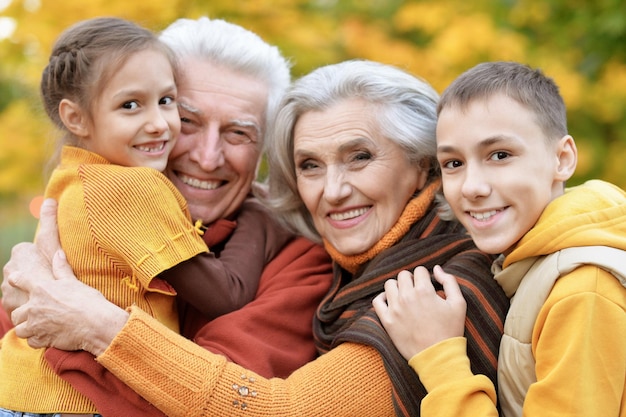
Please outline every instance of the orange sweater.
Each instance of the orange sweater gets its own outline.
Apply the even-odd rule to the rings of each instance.
[[[102,292],[107,299],[124,308],[135,304],[177,332],[178,322],[175,305],[175,291],[166,282],[155,277],[160,273],[208,249],[193,227],[185,200],[165,176],[152,168],[128,168],[110,164],[100,156],[75,147],[65,147],[62,152],[61,163],[54,171],[46,190],[46,197],[58,199],[58,220],[61,244],[75,273],[80,280]],[[14,331],[9,331],[2,341],[0,352],[0,407],[24,412],[43,413],[63,412],[70,413],[96,413],[92,403],[54,373],[43,358],[44,349],[31,349],[23,339],[16,338]]]

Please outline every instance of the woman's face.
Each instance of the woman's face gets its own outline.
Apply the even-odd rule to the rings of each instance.
[[[296,123],[294,130],[294,154],[298,191],[307,209],[311,213],[317,232],[343,255],[353,255],[363,253],[379,241],[397,221],[407,203],[415,192],[423,187],[427,179],[427,170],[411,163],[400,146],[381,135],[376,120],[376,107],[360,99],[342,100],[323,111],[314,111],[303,114]]]

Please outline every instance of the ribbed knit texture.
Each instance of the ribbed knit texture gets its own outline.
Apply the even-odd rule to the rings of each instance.
[[[197,416],[215,417],[221,416],[270,417],[337,416],[360,416],[393,417],[394,413],[391,401],[391,388],[379,355],[374,349],[358,344],[346,343],[299,369],[286,379],[266,379],[235,364],[218,355],[213,355],[192,342],[182,338],[172,338],[170,332],[139,310],[133,307],[128,323],[109,348],[98,360],[170,417]],[[168,350],[158,350],[158,346],[168,346]]]
[[[53,173],[45,193],[58,201],[58,221],[61,243],[70,264],[79,279],[102,292],[107,299],[122,307],[137,305],[174,330],[178,330],[174,291],[166,282],[154,278],[163,271],[208,249],[192,226],[185,200],[162,174],[152,168],[128,168],[112,165],[98,155],[73,147],[64,147],[61,163]],[[41,413],[63,412],[74,413],[92,413],[96,411],[91,402],[54,374],[43,358],[44,349],[32,350],[11,331],[3,339],[0,357],[0,407],[13,410]]]
[[[397,350],[386,333],[372,307],[372,299],[384,290],[384,284],[387,279],[396,277],[401,270],[411,270],[420,265],[430,270],[436,265],[441,265],[445,271],[456,276],[467,303],[466,336],[468,340],[468,354],[474,372],[487,375],[495,384],[498,352],[505,314],[508,308],[508,299],[492,277],[490,268],[493,258],[477,250],[470,238],[459,223],[443,221],[437,216],[431,189],[427,189],[409,204],[397,224],[413,223],[406,233],[393,245],[380,246],[378,253],[369,254],[370,260],[360,265],[354,274],[336,265],[332,288],[319,310],[314,323],[314,330],[320,352],[331,351],[344,342],[354,342],[372,346],[380,353],[393,387],[393,397],[396,414],[402,416],[420,416],[420,402],[427,393],[417,375]],[[349,266],[355,257],[347,261],[345,256],[341,263]],[[394,226],[393,230],[402,230]]]

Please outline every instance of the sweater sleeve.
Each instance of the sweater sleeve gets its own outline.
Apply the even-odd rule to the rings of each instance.
[[[418,374],[428,393],[422,402],[421,409],[423,416],[454,417],[472,416],[491,417],[499,416],[496,407],[496,390],[490,379],[483,375],[474,375],[470,368],[470,361],[466,354],[466,338],[457,337],[452,339],[448,339],[430,347],[411,358],[409,364]]]
[[[278,224],[266,209],[252,199],[247,199],[237,217],[237,226],[217,257],[214,253],[206,253],[175,266],[158,276],[172,285],[177,292],[178,296],[199,311],[201,315],[210,320],[238,309],[253,300],[257,291],[261,275],[265,267],[294,236]]]
[[[268,378],[273,376],[286,377],[298,368],[316,358],[311,323],[314,311],[329,288],[332,277],[330,260],[322,247],[302,238],[297,238],[289,243],[266,267],[260,280],[259,290],[254,300],[241,309],[206,323],[197,333],[194,341],[210,351],[224,356],[235,362]],[[163,414],[93,360],[93,356],[84,352],[66,352],[48,348],[45,355],[47,360],[57,374],[93,401],[103,416],[137,415],[158,416]],[[116,401],[110,401],[111,395],[115,395]]]
[[[626,292],[617,279],[607,272],[591,266],[584,266],[559,279],[539,313],[533,332],[532,347],[536,362],[537,382],[531,385],[524,401],[523,416],[560,417],[624,416],[626,411]]]
[[[143,287],[149,288],[152,279],[165,270],[200,253],[207,252],[207,247],[195,230],[191,222],[185,200],[165,176],[152,168],[131,168],[114,166],[82,165],[79,170],[84,190],[84,196],[90,231],[98,245],[106,252],[128,264]]]
[[[382,417],[394,415],[391,399],[391,386],[380,357],[373,348],[346,342],[296,371],[286,379],[266,379],[235,364],[218,355],[213,355],[195,344],[173,333],[139,309],[133,308],[128,322],[104,354],[97,360],[167,415],[172,417],[193,415],[204,416],[229,415],[261,416],[346,415],[373,415]]]

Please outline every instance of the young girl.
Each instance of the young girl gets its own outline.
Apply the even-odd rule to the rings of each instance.
[[[266,250],[258,250],[235,265],[226,265],[211,254],[201,236],[204,232],[199,219],[195,228],[184,198],[160,171],[164,170],[180,129],[180,121],[176,100],[176,67],[172,52],[152,33],[128,21],[114,18],[97,18],[81,22],[66,30],[57,41],[42,76],[41,93],[47,114],[65,134],[59,166],[53,171],[45,195],[58,201],[58,220],[61,243],[68,260],[79,279],[101,291],[109,300],[123,307],[137,305],[173,329],[178,330],[174,282],[186,281],[183,289],[194,296],[190,303],[211,318],[239,308],[253,298],[264,263]],[[91,402],[54,374],[43,358],[44,351],[32,349],[11,331],[3,338],[0,353],[0,416],[20,415],[24,413],[96,413]],[[186,280],[191,263],[198,263],[191,269],[202,272],[211,280],[228,279],[237,274],[245,290],[233,289],[238,297],[222,296],[226,301],[216,308],[202,297],[207,282],[196,278]],[[268,223],[241,224],[247,217],[241,216],[237,229],[238,238],[280,248],[290,236],[264,232]],[[171,283],[161,279],[166,274]]]

